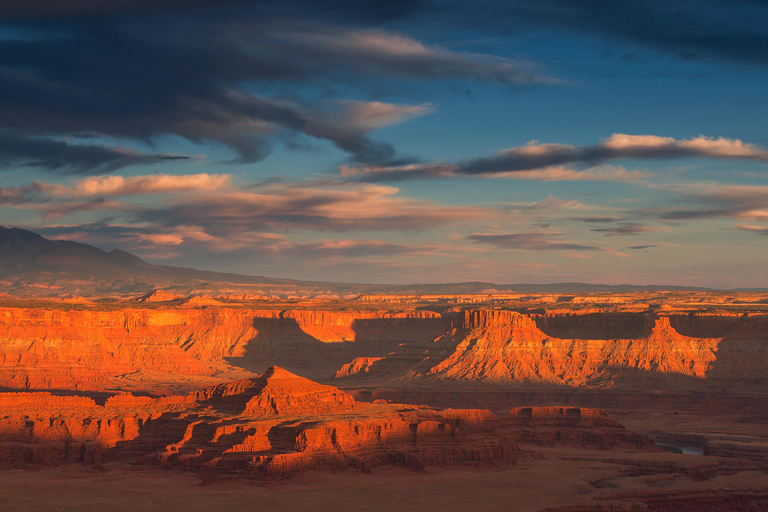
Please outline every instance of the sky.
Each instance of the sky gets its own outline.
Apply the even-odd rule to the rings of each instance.
[[[768,8],[763,0],[642,0],[401,1],[96,0],[6,0],[0,3],[0,226],[27,228],[49,238],[81,241],[108,250],[119,247],[154,263],[264,276],[324,281],[403,284],[444,282],[657,284],[733,288],[768,287]]]

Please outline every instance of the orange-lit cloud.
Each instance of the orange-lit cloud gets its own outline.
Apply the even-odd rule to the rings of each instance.
[[[649,175],[639,171],[627,171],[621,167],[603,166],[604,162],[611,160],[628,159],[661,160],[687,158],[707,158],[745,160],[768,162],[768,148],[743,142],[737,139],[702,137],[679,139],[649,135],[614,134],[595,145],[578,147],[564,144],[542,144],[534,141],[524,146],[505,149],[492,156],[455,163],[443,163],[400,166],[364,166],[344,168],[342,174],[372,181],[393,181],[406,179],[447,178],[466,176],[486,177],[490,176],[513,177],[550,181],[557,180],[596,180],[625,181],[638,179]]]

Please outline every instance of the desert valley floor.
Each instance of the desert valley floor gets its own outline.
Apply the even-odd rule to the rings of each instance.
[[[564,294],[362,295],[348,298],[184,295],[158,291],[142,297],[115,299],[3,298],[0,303],[0,499],[6,510],[355,510],[416,510],[625,511],[768,511],[768,296],[751,292],[653,292]]]

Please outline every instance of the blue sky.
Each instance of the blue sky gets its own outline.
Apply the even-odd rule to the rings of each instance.
[[[241,273],[330,281],[398,283],[463,281],[667,284],[726,287],[768,287],[768,111],[765,90],[768,67],[768,7],[757,1],[652,1],[424,2],[234,2],[122,0],[118,2],[21,0],[0,5],[0,225],[28,228],[51,238],[79,240],[107,249],[120,247],[153,262]]]

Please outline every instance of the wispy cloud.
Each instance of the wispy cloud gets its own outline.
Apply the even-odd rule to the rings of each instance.
[[[410,105],[395,104],[376,101],[347,101],[337,102],[343,109],[341,119],[345,122],[362,130],[374,130],[386,126],[398,124],[414,118],[433,113],[436,109],[432,104]]]
[[[97,174],[116,171],[131,165],[150,165],[175,160],[186,160],[189,156],[170,154],[150,154],[123,147],[111,147],[100,144],[78,143],[42,137],[28,137],[13,131],[3,130],[0,125],[0,171],[12,169],[16,167],[35,167],[66,174]]]
[[[656,226],[646,226],[638,223],[630,222],[618,222],[615,227],[605,228],[594,228],[589,231],[600,233],[604,233],[607,236],[618,236],[639,235],[662,230],[667,232],[671,228]]]
[[[754,232],[764,235],[768,236],[768,226],[748,225],[736,225],[735,228],[742,230]]]
[[[609,223],[618,221],[620,217],[614,216],[592,216],[590,217],[572,217],[568,220],[570,220],[587,223]]]
[[[496,207],[442,205],[434,202],[401,196],[399,189],[384,185],[308,182],[234,182],[229,175],[203,174],[192,175],[106,176],[77,180],[67,185],[37,182],[25,187],[0,188],[0,205],[39,212],[48,222],[86,212],[98,213],[107,219],[121,219],[114,236],[126,235],[129,243],[150,242],[160,245],[178,245],[188,242],[208,244],[211,250],[228,250],[247,247],[254,242],[263,243],[264,236],[298,230],[315,232],[380,231],[410,232],[445,226],[499,220],[503,210]],[[344,252],[368,248],[384,252],[394,245],[335,244],[328,240],[325,246],[306,249]],[[90,223],[102,232],[116,221],[111,220],[100,223]],[[162,202],[142,200],[145,195],[164,195]],[[137,229],[145,238],[137,238]]]
[[[78,180],[69,185],[54,183],[35,182],[26,186],[11,188],[0,188],[0,205],[40,211],[46,219],[52,219],[76,212],[99,210],[127,211],[136,210],[135,206],[114,200],[126,196],[172,194],[181,192],[198,191],[214,192],[230,184],[230,176],[202,173],[191,175],[175,175],[161,174],[142,176],[125,177],[118,175],[91,177]]]
[[[479,15],[485,24],[507,31],[513,26],[548,26],[566,30],[582,32],[612,41],[630,42],[686,60],[700,59],[747,63],[765,66],[768,62],[765,51],[768,41],[764,28],[768,17],[764,3],[758,0],[708,0],[700,2],[677,2],[672,4],[661,0],[628,0],[617,3],[607,0],[594,0],[586,2],[575,2],[567,0],[533,0],[514,3],[503,16],[491,10]]]
[[[454,79],[501,83],[512,86],[554,83],[558,81],[540,72],[537,66],[527,61],[466,52],[457,52],[435,45],[427,45],[408,36],[376,29],[346,29],[341,27],[307,23],[293,26],[270,28],[269,32],[271,36],[319,63],[323,63],[332,69],[354,68],[356,72],[382,76],[387,78],[396,77],[425,80],[440,79]]]
[[[668,221],[699,220],[719,218],[728,218],[751,221],[759,221],[768,220],[768,186],[760,185],[737,185],[711,182],[664,185],[646,185],[677,194],[683,199],[673,206],[663,206],[632,211],[631,215],[656,218]]]
[[[528,232],[526,233],[494,234],[480,233],[469,235],[466,239],[476,243],[487,244],[500,249],[520,250],[529,251],[590,251],[601,250],[597,246],[566,242],[557,240],[561,235],[542,232]]]
[[[525,146],[506,149],[491,157],[480,158],[452,164],[426,164],[399,166],[370,166],[344,167],[342,174],[348,177],[358,175],[363,179],[374,181],[398,180],[420,178],[450,178],[464,176],[497,177],[513,177],[546,181],[563,180],[590,180],[629,181],[647,177],[650,173],[639,171],[628,171],[622,167],[602,165],[605,161],[623,159],[662,160],[685,158],[707,158],[745,160],[768,162],[768,148],[743,142],[737,139],[702,137],[679,139],[649,135],[614,134],[595,145],[578,147],[570,145],[532,142]],[[567,166],[584,166],[588,168],[582,169]]]

